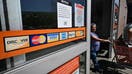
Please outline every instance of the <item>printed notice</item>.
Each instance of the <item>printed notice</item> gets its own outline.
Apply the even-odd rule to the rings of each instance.
[[[75,2],[75,27],[79,27],[84,26],[84,6],[80,5],[82,4],[76,4]]]
[[[71,27],[72,27],[72,7],[61,3],[57,2],[57,15],[58,19],[57,17],[58,21],[58,28]]]
[[[5,38],[5,45],[6,51],[9,51],[22,48],[29,47],[29,36],[21,36],[19,37],[13,37]]]

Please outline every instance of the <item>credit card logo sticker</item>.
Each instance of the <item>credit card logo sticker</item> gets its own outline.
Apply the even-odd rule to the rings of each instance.
[[[11,37],[5,38],[5,45],[6,51],[9,51],[22,48],[29,47],[29,36],[20,36],[18,37]]]
[[[46,38],[46,34],[42,35],[31,35],[30,38],[30,42],[31,46],[33,46],[43,44],[47,43]]]
[[[79,36],[83,36],[84,34],[84,32],[82,31],[76,31],[76,36],[78,37]]]
[[[71,31],[70,33],[69,31],[68,38],[74,38],[75,36],[75,31]]]
[[[47,38],[48,42],[52,42],[57,41],[59,40],[59,36],[58,33],[50,33],[52,34],[47,34]]]
[[[64,40],[68,38],[68,33],[67,32],[63,32],[61,33],[60,34],[60,40]]]

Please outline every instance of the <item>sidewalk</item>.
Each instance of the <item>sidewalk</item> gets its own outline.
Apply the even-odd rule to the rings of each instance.
[[[109,61],[109,59],[105,58],[98,57],[99,62],[101,70],[102,70],[102,73],[100,74],[132,74],[132,66],[130,67],[126,67],[126,65],[117,64],[117,63]],[[93,72],[93,64],[91,64],[90,74],[95,74],[97,73]]]

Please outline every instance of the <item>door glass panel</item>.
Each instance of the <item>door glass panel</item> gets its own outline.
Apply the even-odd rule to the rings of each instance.
[[[47,29],[51,28],[49,29],[57,28],[57,2],[60,2],[60,0],[21,0],[21,8],[22,12],[23,28],[24,30],[27,29],[25,30],[30,29],[28,30],[33,29]],[[74,27],[74,13],[75,3],[76,3],[80,4],[84,6],[86,5],[86,1],[84,0],[64,0],[70,3],[67,5],[72,6],[72,27]],[[86,11],[86,7],[85,6],[84,12]],[[87,14],[85,13],[84,13],[85,15]],[[85,22],[87,21],[85,20],[84,20]],[[85,23],[84,23],[85,25],[87,24]],[[86,19],[86,16],[85,17]]]

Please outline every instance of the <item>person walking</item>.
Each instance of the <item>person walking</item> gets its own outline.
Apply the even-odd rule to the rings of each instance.
[[[100,37],[95,33],[96,31],[96,25],[97,24],[93,23],[91,25],[91,34],[90,32],[91,38],[91,48],[90,46],[91,50],[91,58],[94,65],[94,68],[95,72],[100,72],[99,64],[97,58],[97,52],[99,51],[100,47],[100,42],[110,42],[110,40],[98,38]]]

